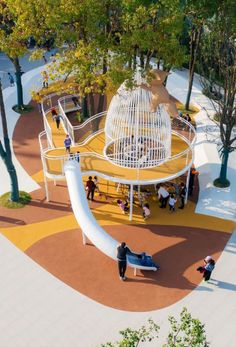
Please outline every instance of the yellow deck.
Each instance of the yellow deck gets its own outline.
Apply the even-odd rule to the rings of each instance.
[[[163,179],[173,175],[178,172],[182,171],[186,166],[186,158],[188,163],[192,157],[191,151],[187,159],[185,155],[179,158],[167,162],[154,168],[142,169],[137,170],[137,169],[124,168],[113,164],[107,160],[92,155],[93,152],[102,155],[105,144],[105,136],[103,132],[90,140],[86,145],[74,147],[70,151],[75,154],[77,150],[81,153],[91,153],[84,157],[81,155],[81,167],[82,171],[95,171],[107,176],[116,178],[118,180],[132,180],[149,181]],[[58,158],[66,155],[64,148],[56,148],[47,152],[48,159],[46,159],[47,169],[50,174],[56,175],[62,173],[63,160]],[[172,156],[184,151],[188,148],[187,144],[180,138],[172,134]]]

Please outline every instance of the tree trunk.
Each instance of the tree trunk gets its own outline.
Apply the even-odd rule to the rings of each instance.
[[[88,95],[89,103],[89,117],[93,116],[95,114],[95,110],[94,97],[93,93],[89,93]]]
[[[3,133],[4,139],[5,151],[0,140],[0,155],[3,160],[9,174],[11,183],[11,200],[14,201],[18,201],[19,199],[19,192],[18,181],[16,172],[12,159],[10,143],[8,136],[8,132],[7,125],[6,116],[3,99],[1,81],[0,82],[0,112],[1,116]]]
[[[15,69],[16,80],[17,92],[17,106],[19,110],[24,109],[23,94],[22,82],[21,78],[22,74],[21,67],[19,62],[19,58],[13,58],[12,61],[14,65]]]
[[[194,75],[194,70],[196,62],[197,54],[199,46],[202,30],[202,26],[201,26],[192,30],[192,32],[190,42],[190,52],[189,71],[189,79],[188,90],[186,99],[185,108],[187,110],[189,110],[191,95],[193,83]]]
[[[227,149],[223,149],[222,156],[221,168],[220,173],[219,179],[222,184],[224,184],[228,181],[227,178],[227,167],[229,154],[229,150]]]
[[[82,110],[83,118],[87,119],[89,117],[88,110],[87,99],[87,95],[83,97],[82,102]]]
[[[104,94],[100,94],[99,96],[99,100],[98,104],[97,113],[103,112],[104,110],[105,95]]]

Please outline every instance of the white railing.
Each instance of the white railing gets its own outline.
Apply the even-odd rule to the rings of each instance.
[[[62,107],[65,113],[75,111],[81,110],[81,106],[79,105],[78,96],[76,95],[66,95],[58,99],[58,102]],[[73,100],[74,97],[74,102]]]
[[[83,145],[87,142],[96,134],[100,133],[104,131],[106,115],[107,115],[107,111],[104,111],[89,118],[82,124],[74,127],[74,131],[76,142],[79,145]]]
[[[60,116],[62,117],[64,126],[64,129],[67,134],[69,134],[70,137],[72,141],[72,144],[75,145],[75,142],[74,131],[73,127],[70,122],[61,104],[58,99],[58,105]]]
[[[45,129],[50,147],[54,147],[52,134],[52,130],[47,118],[49,112],[50,113],[53,108],[57,108],[57,94],[55,93],[44,97],[44,98],[41,103],[41,107],[43,118],[44,125],[44,129]]]

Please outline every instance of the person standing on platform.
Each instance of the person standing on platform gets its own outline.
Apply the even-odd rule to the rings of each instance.
[[[157,193],[158,193],[158,197],[160,204],[160,208],[166,208],[168,199],[169,197],[169,193],[165,188],[165,187],[160,185],[160,186]]]
[[[184,209],[185,204],[186,190],[186,185],[182,182],[181,181],[180,188],[180,196],[181,206],[180,204],[179,209]]]
[[[92,176],[89,176],[89,178],[87,182],[86,182],[87,198],[89,201],[90,199],[90,194],[91,196],[91,200],[94,201],[94,194],[96,186],[94,183],[92,179]]]
[[[177,201],[177,200],[174,195],[175,194],[171,193],[169,199],[169,211],[171,212],[175,212],[175,204]]]
[[[127,266],[127,254],[132,252],[130,250],[128,247],[127,247],[125,242],[122,242],[117,248],[117,252],[118,268],[119,272],[120,280],[126,280],[125,274]]]
[[[70,154],[70,149],[72,142],[69,136],[69,134],[67,134],[65,140],[64,141],[65,149],[68,154]]]

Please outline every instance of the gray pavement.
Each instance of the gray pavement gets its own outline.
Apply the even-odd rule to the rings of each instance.
[[[2,81],[2,83],[3,89],[10,86],[10,85],[7,73],[10,72],[14,77],[15,79],[14,71],[14,67],[11,61],[10,60],[4,53],[0,52],[0,77]],[[20,62],[22,69],[23,72],[27,72],[40,66],[44,65],[45,63],[43,59],[39,60],[31,61],[29,60],[30,54],[31,53],[29,53],[24,56],[20,58]],[[55,54],[56,50],[57,49],[53,49],[48,52],[45,53],[45,57],[49,63],[50,61],[51,54]]]

